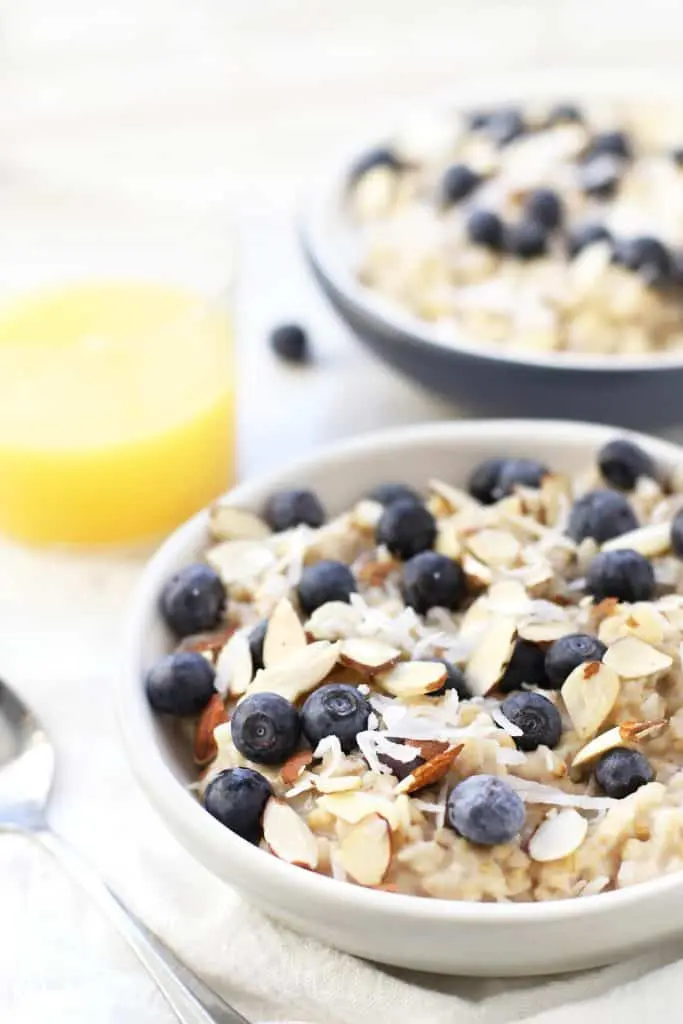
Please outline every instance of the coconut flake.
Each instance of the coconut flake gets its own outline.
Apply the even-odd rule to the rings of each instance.
[[[530,780],[523,779],[513,775],[508,775],[506,781],[521,797],[527,803],[573,807],[589,811],[606,811],[617,805],[620,801],[607,797],[595,797],[585,794],[569,793],[548,785]]]
[[[513,738],[524,735],[523,730],[508,719],[502,711],[500,704],[491,710],[491,717],[496,724],[505,732]]]

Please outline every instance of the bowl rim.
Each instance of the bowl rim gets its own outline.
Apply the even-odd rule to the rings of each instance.
[[[116,688],[117,715],[131,767],[148,798],[176,835],[198,834],[202,846],[235,865],[235,885],[240,886],[240,873],[255,879],[266,874],[272,886],[283,887],[302,899],[318,901],[318,906],[343,903],[346,910],[398,917],[405,916],[424,922],[515,924],[559,924],[577,917],[589,917],[621,909],[680,890],[682,870],[618,890],[562,900],[538,902],[485,903],[383,892],[350,884],[287,863],[236,836],[211,817],[166,764],[155,736],[154,716],[145,699],[141,670],[142,630],[157,604],[160,582],[178,567],[180,553],[200,540],[207,530],[208,510],[204,509],[173,532],[158,548],[145,567],[135,589],[124,624],[119,684]],[[576,449],[595,448],[617,435],[639,441],[655,458],[668,465],[683,464],[683,450],[677,443],[606,425],[556,420],[513,420],[445,421],[391,428],[367,433],[326,446],[277,470],[239,484],[227,493],[239,504],[252,505],[281,479],[297,474],[304,481],[309,473],[332,460],[353,458],[357,454],[395,449],[405,443],[451,440],[455,443],[498,438],[514,444],[540,433],[547,441],[575,439]]]
[[[532,73],[516,72],[505,78],[472,79],[455,94],[451,91],[439,91],[418,104],[404,104],[402,118],[399,111],[391,117],[389,125],[345,147],[337,158],[323,169],[299,205],[298,232],[305,254],[318,273],[333,290],[360,315],[382,330],[397,344],[420,344],[441,354],[455,354],[499,364],[511,364],[549,370],[564,370],[579,374],[594,372],[615,374],[654,373],[683,368],[683,349],[678,353],[658,353],[636,356],[600,355],[584,356],[579,353],[501,351],[486,343],[469,340],[464,330],[447,342],[435,327],[358,282],[353,273],[350,261],[344,259],[327,224],[331,213],[341,214],[351,168],[357,159],[370,149],[384,142],[419,112],[430,115],[463,110],[470,106],[499,100],[527,102],[543,98],[547,100],[572,98],[620,102],[659,101],[662,107],[673,106],[671,89],[664,96],[660,78],[647,68],[634,69],[632,73],[616,68],[590,72],[582,71],[569,89],[561,89],[558,72]],[[674,76],[674,84],[683,93],[683,76]]]

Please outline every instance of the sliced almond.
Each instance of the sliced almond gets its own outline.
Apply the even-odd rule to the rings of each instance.
[[[559,860],[571,855],[582,845],[588,830],[588,821],[573,808],[568,808],[552,816],[546,818],[533,835],[529,843],[528,852],[531,859],[537,862],[544,863]]]
[[[361,621],[361,614],[358,609],[347,603],[339,601],[332,601],[320,606],[306,622],[305,627],[307,634],[315,639],[333,641],[352,635],[357,631]]]
[[[194,759],[196,764],[203,767],[212,762],[219,751],[214,735],[214,730],[228,720],[223,699],[217,692],[204,709],[197,723],[194,740]]]
[[[292,604],[288,599],[284,598],[276,606],[269,620],[264,639],[263,648],[263,658],[265,667],[269,668],[285,660],[294,653],[301,650],[307,646],[306,633]]]
[[[542,479],[540,493],[544,521],[547,526],[555,526],[564,514],[569,505],[571,498],[571,484],[567,477],[556,474],[548,474]]]
[[[673,665],[673,659],[635,636],[627,636],[618,640],[609,647],[603,658],[603,663],[608,666],[625,679],[645,677],[668,670]]]
[[[473,507],[478,507],[478,503],[465,491],[435,478],[430,480],[428,485],[431,493],[437,496],[441,499],[450,513],[454,513],[466,508]]]
[[[466,671],[468,686],[474,696],[485,696],[493,690],[502,677],[511,659],[514,648],[516,633],[516,620],[506,615],[495,618],[482,634],[468,661]]]
[[[348,876],[361,885],[370,886],[378,886],[384,881],[391,862],[392,851],[391,836],[386,820],[375,813],[364,818],[351,828],[339,843],[338,854],[341,863]]]
[[[487,596],[489,607],[500,614],[519,614],[528,610],[530,602],[525,586],[520,581],[507,579],[498,581],[489,588]]]
[[[648,739],[662,731],[667,726],[667,719],[657,719],[652,721],[641,722],[629,721],[620,723],[619,729],[624,742],[628,743],[639,742],[643,740]]]
[[[603,662],[590,661],[577,666],[570,674],[560,690],[567,710],[579,738],[587,739],[595,735],[613,710],[620,692],[620,680],[613,668]]]
[[[234,634],[220,652],[216,662],[216,675],[214,684],[219,693],[236,697],[244,695],[251,682],[253,674],[253,665],[251,652],[247,635],[243,631]]]
[[[418,750],[421,757],[428,761],[444,753],[452,746],[446,741],[419,739],[406,739],[404,745],[410,748]]]
[[[452,559],[457,560],[460,558],[462,550],[457,525],[452,519],[442,519],[437,521],[437,535],[434,547],[436,552]]]
[[[408,661],[399,663],[387,672],[377,675],[376,682],[384,691],[395,697],[404,698],[418,697],[437,691],[443,684],[447,675],[447,668],[441,662],[415,661]]]
[[[615,748],[636,743],[650,737],[667,725],[664,719],[647,722],[641,722],[629,721],[621,723],[596,737],[580,750],[573,759],[571,767],[574,769],[585,765],[593,761],[608,751]]]
[[[323,681],[338,661],[340,647],[339,643],[330,643],[326,641],[315,641],[300,651],[292,654],[286,661],[258,671],[247,691],[247,695],[265,691],[277,693],[293,703],[303,696],[308,694]]]
[[[528,592],[530,597],[538,597],[544,594],[553,582],[555,576],[554,571],[549,562],[544,559],[540,559],[529,566],[526,566],[520,576]]]
[[[270,536],[271,531],[267,524],[257,515],[247,510],[227,506],[219,500],[211,506],[209,512],[209,528],[212,536],[218,541],[241,540],[262,540]]]
[[[359,567],[356,573],[357,579],[368,586],[373,587],[382,586],[390,575],[397,570],[399,563],[390,558],[367,561]]]
[[[463,556],[461,565],[469,586],[474,589],[484,589],[490,586],[493,581],[493,575],[490,568],[483,563],[467,551]]]
[[[224,542],[211,548],[207,552],[206,557],[209,564],[220,576],[224,583],[228,585],[240,582],[254,580],[274,565],[276,558],[275,554],[263,543],[251,540],[233,540]]]
[[[394,831],[400,826],[400,814],[395,802],[380,795],[362,791],[355,791],[321,796],[317,802],[318,808],[349,824],[356,824],[369,815],[378,815],[384,819]]]
[[[334,776],[314,775],[314,786],[318,792],[325,794],[348,792],[360,789],[362,784],[361,776]]]
[[[493,614],[490,608],[489,601],[487,596],[482,595],[472,603],[465,613],[460,623],[460,633],[463,637],[478,632],[488,624],[492,618]]]
[[[313,760],[313,755],[312,751],[301,751],[291,757],[285,762],[280,771],[280,776],[283,783],[289,786],[293,785],[300,777],[306,768],[310,765]]]
[[[373,674],[389,670],[399,659],[401,655],[400,650],[382,641],[370,638],[352,638],[341,642],[340,659],[341,663],[362,673]]]
[[[623,534],[609,540],[602,545],[602,551],[609,551],[623,549],[633,549],[647,558],[654,558],[665,554],[670,550],[671,542],[671,526],[669,522],[649,524]]]
[[[357,503],[351,513],[351,524],[358,529],[367,532],[373,532],[375,529],[384,511],[383,506],[378,502],[368,499],[364,499]]]
[[[318,844],[314,835],[298,813],[289,805],[273,797],[267,801],[263,816],[263,832],[265,841],[276,856],[289,863],[314,870],[318,863]]]
[[[465,744],[460,744],[449,748],[445,752],[438,753],[415,769],[404,779],[398,783],[394,790],[395,794],[416,792],[444,778]]]
[[[569,622],[536,621],[527,618],[518,624],[518,634],[520,638],[539,644],[549,643],[575,632],[575,628]]]
[[[631,635],[635,636],[647,643],[656,645],[663,642],[667,626],[667,622],[663,615],[651,604],[647,602],[639,602],[629,606],[621,606],[620,612],[605,619],[600,625],[599,638],[610,647],[619,639]]]
[[[491,528],[482,530],[467,539],[468,548],[476,558],[487,566],[497,568],[511,566],[519,557],[521,550],[520,542],[511,533],[501,530]]]

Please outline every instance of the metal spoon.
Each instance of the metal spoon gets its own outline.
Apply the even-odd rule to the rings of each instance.
[[[6,755],[0,747],[0,830],[15,831],[30,836],[50,852],[91,897],[136,955],[182,1024],[249,1024],[246,1020],[175,959],[173,955],[119,900],[103,881],[68,844],[53,832],[47,822],[46,811],[54,774],[54,751],[47,735],[32,712],[5,683],[0,680],[0,739],[6,739],[9,750]],[[180,980],[179,973],[183,974],[187,984]]]

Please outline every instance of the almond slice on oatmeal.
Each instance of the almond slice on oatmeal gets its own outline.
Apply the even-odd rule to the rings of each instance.
[[[441,688],[447,676],[447,670],[445,665],[439,662],[421,661],[416,660],[400,662],[388,671],[378,674],[375,678],[376,684],[387,693],[394,697],[407,699],[426,695],[432,693]]]
[[[662,643],[667,629],[667,622],[664,616],[652,605],[646,602],[639,602],[632,605],[618,606],[615,613],[603,619],[600,625],[598,633],[600,639],[609,646],[624,637],[632,635],[647,643],[655,645]]]
[[[549,644],[565,636],[575,632],[575,628],[568,621],[541,621],[527,618],[518,623],[518,637],[537,644]]]
[[[513,653],[516,635],[516,620],[508,615],[495,618],[483,632],[467,663],[466,672],[468,687],[474,696],[485,696],[493,690],[502,677],[508,665]]]
[[[632,744],[652,736],[666,726],[666,720],[660,719],[647,722],[624,722],[597,736],[576,753],[571,765],[572,769],[584,766],[601,756],[609,750],[622,746]]]
[[[285,661],[258,671],[245,694],[267,691],[277,693],[293,703],[316,688],[335,666],[339,658],[340,644],[323,641],[315,641],[303,649],[292,654]]]
[[[624,549],[632,549],[649,559],[664,555],[670,550],[671,542],[671,524],[667,522],[649,524],[620,535],[605,542],[602,546],[602,551],[610,551]]]
[[[480,632],[491,620],[493,616],[493,612],[490,608],[488,596],[483,595],[475,599],[475,600],[466,611],[460,623],[460,635],[465,636]]]
[[[381,640],[359,637],[361,638],[352,638],[342,641],[340,651],[340,659],[341,663],[362,673],[372,674],[387,671],[397,663],[401,656],[400,650]]]
[[[560,474],[550,473],[542,478],[540,490],[540,494],[544,523],[548,526],[556,526],[568,508],[571,500],[571,486],[569,478]]]
[[[217,691],[224,696],[229,695],[235,697],[242,696],[246,691],[253,677],[253,665],[251,652],[246,632],[241,631],[234,634],[223,648],[218,656],[215,667],[215,679],[214,684]]]
[[[491,569],[469,552],[465,552],[462,559],[461,566],[470,587],[480,590],[489,587],[493,581],[493,576]]]
[[[457,524],[451,519],[442,519],[437,521],[437,536],[434,546],[434,550],[438,553],[455,560],[460,558],[462,551],[460,540],[460,535]]]
[[[520,614],[529,610],[530,600],[524,584],[515,579],[507,579],[494,582],[489,589],[486,598],[490,609],[504,615]]]
[[[210,507],[209,514],[209,529],[213,538],[218,541],[243,540],[263,540],[271,535],[271,531],[267,524],[256,514],[248,510],[232,507],[219,500]]]
[[[444,751],[435,754],[427,761],[416,768],[404,779],[398,783],[394,790],[394,794],[409,793],[414,793],[440,780],[446,776],[453,763],[464,747],[462,743],[451,747]]]
[[[384,881],[391,862],[392,851],[391,834],[386,820],[376,814],[371,814],[362,819],[349,830],[339,843],[338,854],[342,866],[350,878],[361,885],[372,886],[380,885]]]
[[[465,491],[438,479],[434,478],[429,480],[428,485],[430,493],[441,499],[447,510],[450,513],[458,512],[466,508],[480,508],[475,499]]]
[[[364,532],[368,532],[372,533],[375,529],[384,511],[383,507],[379,502],[369,499],[363,499],[353,508],[350,514],[350,521],[352,526]]]
[[[319,854],[317,840],[306,823],[292,807],[276,798],[271,796],[266,805],[263,816],[263,829],[264,839],[274,854],[280,859],[292,864],[313,870],[317,867]]]
[[[521,544],[513,534],[500,529],[488,528],[480,531],[469,536],[466,542],[470,552],[484,565],[494,568],[502,568],[512,566],[521,554]]]
[[[561,694],[573,725],[580,739],[586,740],[595,735],[612,712],[620,693],[620,678],[613,668],[603,662],[589,661],[578,665],[566,679],[561,689]]]
[[[649,676],[666,671],[673,665],[673,658],[633,635],[629,635],[616,640],[608,649],[603,658],[603,663],[608,666],[625,679],[632,679]]]
[[[530,839],[528,849],[529,856],[534,862],[545,863],[560,860],[574,853],[584,842],[588,829],[588,822],[575,808],[569,808],[546,817]]]
[[[263,659],[265,667],[269,668],[286,660],[290,656],[306,647],[307,643],[306,633],[292,604],[287,598],[283,598],[276,606],[270,617],[264,638],[263,649]]]
[[[280,777],[283,783],[289,786],[294,784],[302,775],[313,760],[313,755],[312,751],[302,751],[293,755],[284,763],[280,771]]]
[[[318,808],[349,824],[356,824],[369,815],[375,814],[380,816],[388,823],[392,830],[398,829],[401,823],[400,810],[392,800],[381,795],[363,791],[354,791],[320,796],[317,802]]]
[[[305,630],[308,635],[317,640],[335,641],[353,635],[359,628],[362,618],[361,612],[355,607],[345,602],[337,601],[332,601],[326,603],[315,610],[306,623]]]
[[[276,558],[274,552],[262,542],[251,540],[229,540],[221,543],[209,549],[206,554],[207,562],[219,575],[224,583],[228,585],[256,579],[275,564]]]
[[[348,792],[361,789],[362,783],[362,779],[359,775],[339,776],[313,775],[314,788],[320,793],[325,794],[330,794]]]
[[[194,760],[198,766],[203,767],[211,763],[218,752],[218,747],[214,734],[215,729],[228,721],[223,697],[216,692],[202,712],[197,723],[194,740]]]

